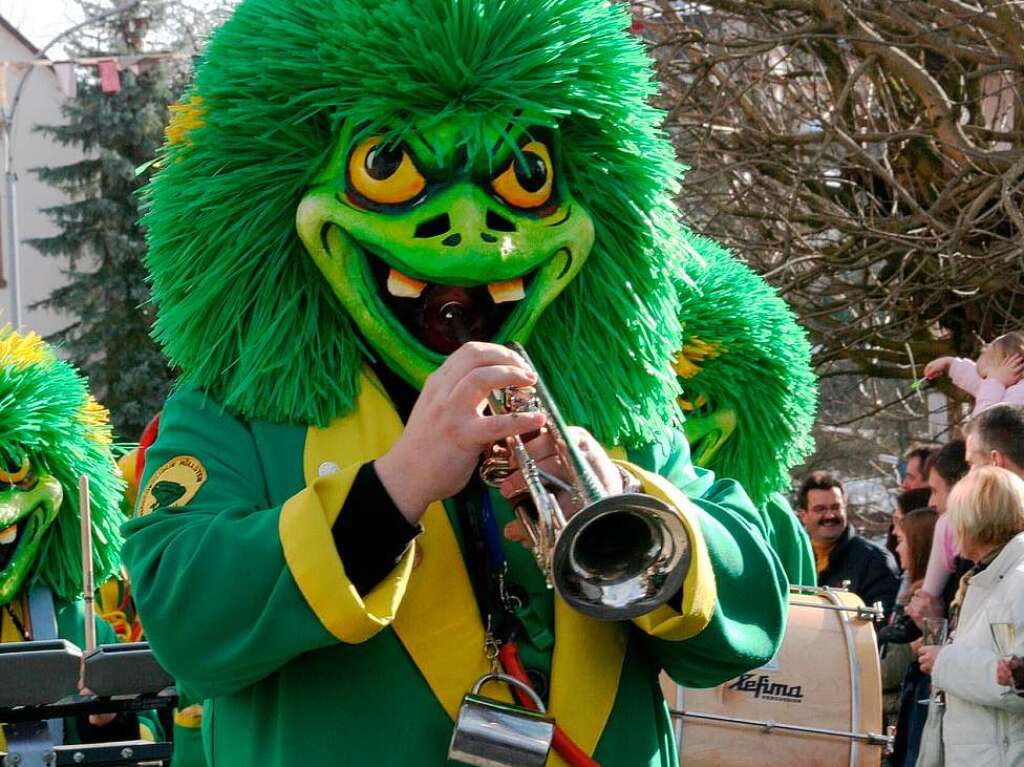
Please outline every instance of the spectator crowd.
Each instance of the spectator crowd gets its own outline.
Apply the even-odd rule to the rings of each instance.
[[[845,488],[840,480],[827,472],[815,472],[804,480],[797,494],[797,512],[812,544],[819,586],[840,587],[856,593],[867,605],[880,605],[886,616],[878,632],[887,722],[896,726],[889,767],[1012,767],[1024,764],[1024,567],[1024,409],[1016,382],[1024,362],[1017,338],[973,362],[943,359],[925,371],[931,378],[952,370],[955,380],[986,401],[978,405],[964,429],[965,439],[950,441],[935,449],[919,447],[907,452],[888,538],[883,546],[859,536],[849,521]]]

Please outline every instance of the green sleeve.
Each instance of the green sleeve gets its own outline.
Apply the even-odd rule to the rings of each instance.
[[[789,581],[792,585],[817,586],[817,578],[814,557],[809,538],[804,527],[784,497],[778,493],[774,493],[766,499],[763,508],[770,522],[774,534],[772,544],[781,561]]]
[[[629,455],[636,464],[660,474],[686,493],[700,510],[700,526],[711,561],[716,583],[717,600],[710,623],[698,634],[680,641],[663,640],[640,632],[647,650],[677,683],[692,687],[714,686],[769,661],[781,642],[785,625],[788,585],[785,573],[778,557],[771,547],[764,519],[739,484],[732,480],[714,481],[712,473],[691,466],[687,443],[680,433],[674,431],[664,445]]]
[[[271,504],[263,467],[251,430],[198,391],[180,390],[168,400],[162,414],[158,438],[148,451],[139,504],[147,503],[148,484],[153,474],[182,459],[202,468],[194,474],[203,478],[194,494],[170,493],[183,506],[158,507],[126,523],[123,554],[146,635],[160,663],[198,696],[209,697],[235,692],[267,676],[298,655],[342,641],[364,641],[392,619],[401,590],[391,580],[379,586],[363,601],[346,578],[330,532],[358,467],[350,467],[301,487],[301,440],[297,451],[282,448],[271,470],[296,474],[300,491],[279,505]]]

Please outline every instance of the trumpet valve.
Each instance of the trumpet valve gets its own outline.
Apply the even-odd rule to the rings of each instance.
[[[514,386],[503,389],[504,399],[504,405],[506,412],[512,413],[525,412],[531,412],[541,409],[537,393],[535,388],[531,386],[524,386],[522,387]]]
[[[499,488],[501,483],[515,471],[510,459],[508,451],[496,444],[491,447],[490,452],[481,464],[478,473],[482,481],[491,488]]]

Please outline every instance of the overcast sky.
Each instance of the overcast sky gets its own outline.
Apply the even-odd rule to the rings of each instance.
[[[0,0],[0,14],[35,45],[40,48],[46,45],[50,40],[82,19],[79,7],[73,0]],[[52,53],[60,54],[60,49],[55,49]]]
[[[76,24],[82,21],[84,17],[76,0],[0,0],[0,13],[9,23],[15,27],[38,48],[43,48],[54,38]],[[187,5],[194,10],[198,9],[210,18],[218,18],[217,8],[224,14],[223,8],[232,6],[238,0],[191,0]],[[47,53],[51,59],[60,59],[65,53],[59,42]]]

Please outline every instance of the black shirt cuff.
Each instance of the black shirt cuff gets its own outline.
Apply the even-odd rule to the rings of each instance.
[[[337,550],[349,580],[355,587],[360,596],[364,596],[380,583],[396,565],[412,540],[423,528],[409,523],[388,494],[381,482],[372,462],[363,465],[359,470],[332,530]]]

